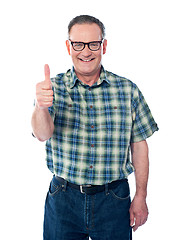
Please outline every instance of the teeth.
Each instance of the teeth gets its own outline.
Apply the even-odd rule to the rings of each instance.
[[[91,61],[92,59],[85,60],[81,59],[82,61],[87,62]]]

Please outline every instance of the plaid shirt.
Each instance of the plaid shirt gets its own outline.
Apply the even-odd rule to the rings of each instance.
[[[74,69],[66,71],[67,73],[58,75],[52,79],[54,92],[54,99],[53,106],[49,108],[49,112],[54,121],[55,128],[52,138],[46,142],[46,156],[47,165],[51,172],[75,184],[86,184],[101,185],[115,180],[127,178],[134,170],[130,158],[130,143],[144,140],[152,135],[158,128],[156,123],[153,118],[149,108],[142,94],[135,84],[124,78],[107,71],[102,67],[99,80],[94,85],[90,87],[79,80],[76,75]]]

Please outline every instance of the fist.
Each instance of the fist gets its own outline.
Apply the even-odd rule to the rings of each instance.
[[[53,104],[53,95],[52,84],[50,78],[50,70],[48,65],[46,64],[44,67],[45,80],[41,82],[36,84],[36,102],[37,106],[41,109],[45,109],[52,106]]]

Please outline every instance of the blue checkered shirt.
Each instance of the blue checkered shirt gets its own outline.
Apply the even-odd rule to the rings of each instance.
[[[53,106],[49,108],[49,112],[54,122],[55,129],[52,137],[46,143],[46,159],[47,165],[52,173],[76,184],[86,184],[101,185],[115,180],[127,178],[134,170],[130,157],[130,143],[137,142],[144,140],[152,135],[158,128],[156,123],[153,118],[149,108],[142,94],[136,85],[131,81],[107,71],[102,66],[99,80],[91,87],[81,82],[77,77],[73,68],[64,74],[58,74],[55,78],[51,79],[53,84],[54,94]]]

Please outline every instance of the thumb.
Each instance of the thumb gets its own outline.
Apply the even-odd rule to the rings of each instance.
[[[45,82],[50,83],[51,85],[50,74],[50,69],[48,64],[45,64],[44,69],[45,78]]]
[[[135,218],[134,215],[132,211],[130,211],[130,225],[132,228],[135,222]]]

